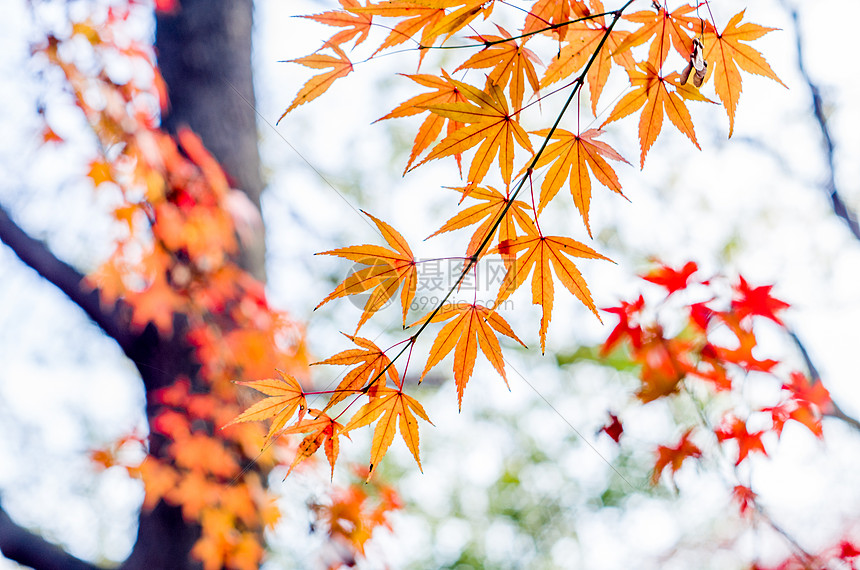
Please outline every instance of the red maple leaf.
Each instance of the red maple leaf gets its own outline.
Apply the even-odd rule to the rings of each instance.
[[[829,392],[820,380],[816,381],[810,381],[802,372],[791,372],[789,383],[783,384],[782,388],[792,392],[794,399],[813,404],[823,412],[827,410],[831,407],[832,403]]]
[[[699,447],[689,440],[693,428],[689,428],[682,436],[678,443],[674,446],[659,446],[657,450],[658,458],[655,465],[651,480],[652,484],[657,484],[664,469],[668,466],[670,467],[672,476],[680,469],[684,461],[688,458],[697,458],[701,457],[702,453]]]
[[[739,276],[739,283],[733,287],[734,295],[732,302],[732,310],[741,318],[752,315],[758,315],[772,320],[782,326],[783,323],[777,314],[791,305],[769,295],[773,285],[762,286],[751,288],[743,276]]]
[[[642,277],[645,280],[663,287],[667,290],[668,296],[679,290],[684,289],[688,286],[690,277],[698,270],[697,263],[690,261],[685,264],[679,271],[663,264]]]
[[[730,415],[725,417],[722,423],[714,432],[717,438],[720,443],[732,439],[736,440],[739,448],[739,454],[735,465],[739,465],[752,451],[758,451],[767,456],[761,437],[765,431],[758,431],[751,434],[747,429],[745,421],[735,416]]]
[[[619,443],[623,431],[623,427],[619,419],[615,414],[608,413],[610,421],[600,429],[598,433],[603,432],[605,433],[617,443]]]
[[[736,485],[733,489],[732,494],[733,498],[739,503],[739,509],[742,516],[747,515],[750,510],[755,508],[755,501],[758,495],[752,491],[749,487],[742,485]]]
[[[642,329],[637,320],[644,306],[645,302],[641,293],[639,297],[634,303],[629,303],[622,301],[620,307],[614,307],[604,308],[603,310],[618,316],[619,322],[609,335],[601,348],[600,355],[605,357],[614,347],[617,344],[626,338],[630,341],[635,350],[641,349],[642,341]]]

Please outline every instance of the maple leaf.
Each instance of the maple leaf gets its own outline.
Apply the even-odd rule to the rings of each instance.
[[[365,391],[376,383],[381,387],[385,386],[384,374],[386,373],[394,384],[399,386],[400,382],[398,374],[390,359],[371,341],[361,337],[345,335],[361,348],[345,350],[323,361],[312,363],[312,365],[358,365],[347,373],[334,392],[323,411],[326,411],[342,400],[360,391]]]
[[[645,301],[641,293],[638,299],[632,303],[622,301],[620,307],[615,307],[603,308],[604,311],[617,315],[620,321],[613,330],[612,330],[603,344],[600,351],[601,356],[607,356],[614,346],[624,339],[628,338],[635,351],[642,347],[642,329],[640,325],[637,321],[645,305]]]
[[[667,297],[678,291],[686,288],[689,284],[690,277],[699,269],[695,262],[689,261],[679,271],[662,263],[656,268],[641,277],[645,280],[658,285],[667,290]]]
[[[293,416],[298,411],[300,421],[306,410],[306,401],[302,387],[296,379],[279,371],[278,372],[281,377],[249,382],[237,382],[238,385],[247,386],[264,394],[268,397],[254,404],[228,423],[222,429],[239,422],[257,421],[272,418],[272,423],[266,438],[266,443],[272,440],[276,435]]]
[[[636,64],[628,50],[619,50],[620,45],[630,34],[626,31],[614,30],[609,32],[603,18],[585,23],[575,24],[568,27],[576,39],[565,44],[548,66],[540,84],[541,89],[558,82],[578,71],[591,59],[595,51],[600,46],[600,51],[586,75],[589,90],[592,113],[596,116],[597,106],[612,67],[612,60],[626,69],[632,69]]]
[[[548,145],[536,164],[536,168],[551,164],[542,183],[538,212],[542,210],[568,179],[572,196],[590,236],[592,235],[589,222],[589,213],[591,194],[591,178],[589,170],[601,184],[623,196],[617,176],[604,157],[630,164],[605,142],[594,140],[604,132],[593,128],[577,135],[562,129],[555,129],[551,137],[557,141]],[[543,137],[549,136],[551,131],[547,129],[533,133]]]
[[[780,325],[785,326],[777,314],[791,305],[769,295],[773,285],[762,286],[751,288],[743,276],[739,276],[739,282],[733,286],[734,297],[731,304],[732,310],[740,318],[752,315],[758,315],[769,319]]]
[[[643,345],[636,355],[636,361],[642,364],[640,375],[642,386],[636,395],[644,404],[672,394],[679,391],[686,374],[691,371],[691,367],[684,357],[689,351],[691,347],[689,343],[676,338],[664,339],[660,332],[650,331],[651,340]]]
[[[191,471],[195,471],[203,473],[210,473],[216,477],[227,478],[233,477],[239,472],[239,467],[230,451],[226,449],[223,442],[201,433],[195,433],[189,436],[178,439],[170,444],[170,453],[174,458],[176,465]]]
[[[515,221],[522,228],[534,228],[534,222],[529,213],[532,207],[523,201],[515,200],[496,229],[492,226],[499,220],[499,216],[510,201],[510,197],[502,194],[493,187],[482,187],[472,188],[457,188],[463,195],[483,202],[468,207],[449,219],[441,228],[428,237],[433,237],[442,233],[464,228],[475,224],[479,224],[472,236],[467,247],[466,257],[470,258],[476,255],[478,248],[486,239],[490,244],[497,234],[499,242],[516,238],[516,230]],[[488,248],[481,252],[482,256],[487,254]]]
[[[606,434],[617,443],[620,443],[620,438],[623,433],[623,426],[619,419],[615,414],[609,413],[609,422],[601,428],[598,433],[602,432]]]
[[[534,52],[524,47],[525,40],[518,44],[507,30],[497,24],[500,36],[490,35],[470,36],[470,39],[482,42],[486,45],[484,49],[473,55],[455,70],[493,68],[488,77],[489,81],[498,85],[503,88],[510,82],[509,92],[511,99],[511,103],[515,109],[520,109],[523,101],[526,77],[533,91],[537,94],[540,87],[538,78],[533,63],[540,64],[540,60]]]
[[[415,415],[432,425],[423,408],[418,401],[399,390],[388,388],[382,388],[377,393],[378,397],[373,399],[357,411],[343,430],[347,432],[369,424],[378,418],[372,442],[370,468],[368,475],[369,480],[374,468],[378,466],[393,440],[399,417],[399,429],[401,436],[421,470],[421,466],[419,454],[419,434],[417,421]]]
[[[404,323],[417,286],[417,275],[414,256],[404,238],[388,224],[363,211],[373,221],[385,240],[393,249],[368,244],[348,247],[319,253],[318,255],[335,255],[367,266],[352,273],[327,296],[316,308],[335,298],[371,291],[356,329],[357,331],[366,320],[388,302],[402,284],[401,300]]]
[[[154,508],[162,498],[174,490],[180,478],[175,468],[150,455],[137,467],[128,469],[130,475],[141,479],[144,485],[145,494],[142,507],[148,511]]]
[[[485,20],[493,10],[494,1],[482,0],[412,0],[417,4],[429,7],[452,9],[435,24],[427,33],[432,37],[445,35],[449,37],[468,25],[481,13]]]
[[[583,244],[570,238],[561,236],[545,236],[537,228],[527,230],[525,234],[514,239],[500,242],[490,253],[499,253],[503,255],[517,255],[516,261],[509,266],[499,292],[497,304],[502,302],[524,283],[534,267],[534,274],[532,280],[532,303],[542,306],[540,334],[542,354],[545,350],[545,337],[551,317],[554,295],[554,286],[550,265],[560,282],[600,319],[586,283],[577,267],[567,256],[581,258],[611,260]]]
[[[820,380],[814,381],[810,381],[803,373],[794,371],[790,375],[790,382],[783,384],[782,388],[790,391],[795,399],[812,404],[823,411],[829,410],[832,406],[832,401],[829,392]]]
[[[376,50],[374,55],[386,48],[398,45],[406,41],[421,32],[420,46],[431,47],[438,34],[432,32],[439,22],[445,15],[445,9],[425,6],[410,0],[393,0],[350,9],[351,12],[362,14],[366,13],[382,17],[399,17],[403,19],[394,26],[389,34]],[[419,55],[419,65],[428,50],[422,49]]]
[[[739,346],[733,350],[720,346],[714,347],[719,359],[736,364],[748,372],[753,371],[768,372],[778,363],[773,359],[761,360],[757,359],[752,353],[753,349],[757,346],[757,340],[754,333],[742,325],[737,316],[729,313],[719,313],[721,319],[735,335],[738,340]]]
[[[507,322],[493,310],[476,304],[458,303],[454,305],[444,305],[431,319],[429,315],[411,326],[427,322],[440,322],[450,320],[439,332],[431,348],[421,379],[451,351],[455,349],[454,374],[458,397],[458,405],[461,410],[463,393],[473,371],[478,347],[507,384],[501,348],[493,330],[515,340],[525,347],[524,343],[517,337]]]
[[[416,135],[404,173],[410,169],[417,157],[433,143],[441,132],[443,127],[447,123],[446,135],[449,136],[464,125],[456,120],[451,120],[434,113],[427,111],[426,106],[441,103],[463,103],[468,102],[448,74],[443,69],[441,78],[432,75],[422,74],[404,76],[426,87],[432,88],[436,91],[415,96],[399,105],[393,110],[379,120],[409,116],[424,112],[429,112],[428,116],[421,125]],[[460,165],[461,153],[456,153],[455,158]]]
[[[574,19],[588,16],[590,12],[587,6],[579,0],[537,0],[531,8],[526,16],[523,30],[523,34],[535,33],[540,30],[546,30],[545,33],[558,36],[558,40],[564,40],[572,25],[562,25]]]
[[[496,83],[488,82],[485,91],[459,81],[452,80],[459,90],[469,101],[464,103],[446,103],[429,105],[425,108],[443,117],[468,124],[449,135],[435,146],[430,153],[419,165],[434,159],[457,154],[481,144],[471,162],[468,179],[471,184],[477,184],[484,178],[497,154],[502,177],[506,185],[510,184],[514,155],[514,139],[524,149],[533,152],[528,136],[515,117],[516,113],[511,113],[502,89]]]
[[[181,312],[186,308],[188,299],[175,291],[163,274],[159,274],[145,290],[138,292],[131,292],[127,294],[125,300],[131,305],[133,310],[131,322],[134,327],[141,329],[151,322],[165,338],[172,333],[174,314]]]
[[[349,436],[343,426],[320,410],[311,409],[304,418],[300,418],[297,423],[284,429],[277,433],[277,436],[304,433],[309,433],[299,444],[296,456],[291,464],[285,477],[289,475],[298,464],[315,454],[318,449],[324,444],[324,451],[331,468],[331,478],[333,479],[334,468],[339,452],[339,439],[340,435]]]
[[[744,15],[745,9],[731,18],[722,32],[718,33],[711,27],[704,33],[705,59],[709,62],[713,62],[714,66],[709,66],[709,74],[713,74],[716,93],[725,106],[730,122],[729,137],[733,134],[735,112],[742,88],[742,81],[738,67],[749,73],[767,77],[786,87],[773,71],[763,56],[744,42],[753,41],[776,29],[764,27],[750,23],[739,24]]]
[[[761,437],[764,433],[764,431],[749,433],[745,422],[736,416],[730,415],[723,419],[720,426],[714,430],[715,435],[720,443],[732,439],[737,441],[739,451],[738,458],[735,465],[738,465],[748,456],[750,452],[757,451],[767,456]]]
[[[102,159],[92,160],[87,176],[92,180],[95,187],[97,187],[103,183],[113,181],[111,165]]]
[[[344,10],[328,11],[320,14],[300,16],[331,26],[348,28],[337,33],[325,43],[323,47],[330,47],[339,46],[357,36],[354,46],[361,44],[367,37],[371,27],[372,19],[372,14],[353,13],[355,8],[362,8],[358,0],[338,0]]]
[[[673,476],[681,467],[684,461],[689,458],[697,458],[701,457],[702,453],[701,449],[689,439],[693,428],[689,428],[682,436],[678,443],[674,446],[659,446],[657,450],[658,457],[653,471],[651,481],[652,485],[656,485],[664,469],[668,466],[670,467],[670,475]]]
[[[757,498],[757,494],[748,487],[743,485],[737,485],[733,487],[732,496],[733,498],[739,505],[740,514],[743,516],[747,515],[750,511],[755,509],[755,502]]]
[[[319,53],[288,61],[293,63],[297,63],[313,69],[321,69],[332,68],[331,71],[317,75],[308,80],[300,90],[291,104],[278,119],[278,123],[293,109],[322,95],[333,83],[337,79],[345,76],[353,70],[353,65],[340,47],[333,45],[329,47],[337,54],[339,58]]]
[[[628,73],[634,89],[628,93],[617,103],[609,117],[601,127],[634,113],[644,106],[640,117],[639,128],[639,136],[641,149],[640,166],[644,166],[645,156],[661,131],[664,113],[677,128],[683,133],[699,148],[690,114],[682,99],[712,102],[693,88],[679,83],[679,74],[675,72],[663,78],[651,64],[647,63],[636,65],[641,71],[629,68]],[[672,87],[671,92],[667,86]]]
[[[691,34],[700,23],[699,18],[686,16],[697,8],[691,5],[684,5],[670,13],[666,10],[661,8],[655,11],[646,10],[624,15],[624,19],[641,25],[639,29],[632,33],[616,48],[616,52],[623,52],[644,43],[653,37],[649,50],[647,62],[657,69],[661,69],[668,55],[670,45],[674,46],[677,52],[686,59],[692,51],[693,47]]]

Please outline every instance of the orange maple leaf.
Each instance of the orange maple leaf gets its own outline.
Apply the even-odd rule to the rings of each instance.
[[[753,41],[776,29],[764,27],[750,23],[739,24],[745,12],[743,10],[731,18],[722,33],[718,33],[710,26],[704,35],[705,59],[715,64],[708,69],[709,74],[713,73],[716,93],[725,106],[730,122],[729,136],[733,134],[735,112],[742,88],[742,81],[738,67],[749,73],[764,76],[774,80],[785,87],[784,83],[779,79],[761,54],[742,42]]]
[[[509,186],[513,169],[514,151],[514,139],[522,147],[532,153],[532,147],[525,130],[520,126],[515,114],[511,112],[501,87],[489,81],[484,91],[460,81],[452,80],[459,90],[470,102],[460,103],[436,104],[424,107],[434,113],[446,118],[468,124],[449,135],[435,146],[430,153],[419,165],[431,160],[457,154],[480,144],[471,164],[467,180],[472,184],[477,184],[484,178],[497,154],[503,180]]]
[[[590,236],[592,235],[589,222],[589,213],[591,194],[591,178],[588,171],[588,166],[599,182],[611,190],[623,196],[617,175],[604,158],[630,163],[603,141],[594,140],[604,132],[593,128],[580,134],[575,134],[562,129],[556,129],[551,136],[558,141],[549,145],[536,164],[536,168],[552,163],[544,179],[542,186],[538,212],[542,210],[568,179],[571,193]],[[550,130],[546,129],[533,133],[543,137],[549,136]]]
[[[159,332],[165,337],[173,332],[173,322],[174,314],[182,312],[187,309],[188,298],[177,293],[167,281],[163,274],[159,274],[145,290],[137,292],[131,292],[126,295],[126,300],[133,309],[131,322],[134,327],[141,329],[151,322],[155,325]]]
[[[510,82],[509,92],[512,104],[515,109],[521,109],[524,95],[526,77],[534,93],[538,93],[540,87],[538,78],[533,63],[541,63],[537,55],[530,50],[524,47],[524,41],[518,44],[507,30],[497,25],[500,36],[490,35],[470,36],[470,39],[482,42],[487,46],[479,52],[473,55],[455,70],[493,68],[488,77],[489,81],[495,83],[503,88]]]
[[[578,241],[562,236],[545,236],[539,231],[528,230],[525,234],[513,240],[503,241],[489,252],[505,255],[518,255],[515,262],[510,265],[500,288],[497,303],[501,303],[525,282],[534,266],[535,270],[532,280],[532,303],[542,306],[542,314],[540,332],[542,352],[544,352],[546,335],[551,316],[554,296],[554,287],[552,274],[550,270],[551,264],[560,282],[600,319],[586,283],[577,267],[567,256],[581,258],[611,260]]]
[[[621,99],[601,127],[634,113],[644,106],[639,123],[639,136],[641,148],[640,167],[644,165],[645,156],[661,131],[664,112],[671,122],[699,148],[690,114],[682,99],[712,102],[700,94],[695,88],[680,84],[678,72],[674,72],[666,77],[662,77],[653,65],[647,62],[636,66],[642,70],[629,69],[628,73],[634,89]]]
[[[174,441],[170,445],[170,453],[174,458],[177,466],[193,471],[212,475],[226,479],[234,476],[239,472],[239,467],[232,453],[226,449],[223,441],[213,438],[208,435],[198,432]]]
[[[569,27],[577,41],[571,41],[562,47],[557,58],[554,58],[548,66],[540,84],[542,88],[560,81],[581,69],[589,61],[607,33],[607,26],[602,18],[589,24],[583,23],[573,25]],[[596,116],[597,105],[610,73],[613,60],[626,69],[632,69],[636,64],[628,50],[619,50],[619,46],[629,35],[628,31],[612,30],[609,34],[604,43],[599,54],[586,75],[588,81],[592,113]]]
[[[369,4],[364,7],[350,8],[350,11],[359,14],[370,14],[382,17],[393,17],[404,18],[396,24],[386,38],[375,51],[374,55],[386,48],[401,44],[421,32],[420,46],[431,47],[438,34],[431,33],[445,13],[445,9],[434,7],[429,7],[410,0],[388,0],[378,4]],[[421,61],[428,50],[423,48],[418,55]]]
[[[426,87],[435,89],[435,91],[415,96],[404,102],[379,120],[409,116],[428,111],[425,106],[440,103],[463,103],[468,102],[448,74],[443,70],[443,78],[425,74],[409,75],[404,76]],[[430,113],[421,125],[415,138],[404,173],[410,169],[417,157],[435,141],[447,121],[446,137],[450,135],[464,125],[456,120],[449,120],[435,113]],[[455,157],[459,166],[461,158],[461,154],[456,152]]]
[[[308,80],[300,90],[291,104],[279,118],[278,122],[284,118],[293,109],[322,95],[333,83],[337,79],[345,76],[353,70],[353,65],[340,47],[333,45],[329,47],[340,57],[339,58],[319,53],[288,61],[306,66],[315,69],[321,69],[332,68],[331,71],[315,76]]]
[[[323,411],[327,410],[346,398],[361,391],[365,391],[376,383],[381,387],[385,386],[384,374],[387,374],[395,385],[400,385],[399,376],[391,361],[377,345],[367,339],[356,336],[344,335],[361,348],[346,350],[320,362],[312,363],[312,365],[359,365],[348,372],[335,390]]]
[[[320,253],[317,255],[334,255],[365,265],[352,273],[327,296],[316,308],[335,298],[371,291],[356,329],[360,328],[372,314],[384,307],[402,284],[401,299],[404,326],[406,317],[417,287],[417,274],[414,257],[405,239],[388,224],[363,211],[374,222],[385,240],[393,249],[368,244],[341,248]]]
[[[367,37],[371,27],[372,15],[353,11],[357,8],[361,8],[361,4],[356,0],[338,0],[344,9],[324,12],[320,14],[300,16],[330,26],[347,28],[337,33],[325,43],[323,47],[330,47],[339,46],[353,38],[356,38],[354,46],[361,44]]]
[[[734,334],[738,340],[738,347],[734,349],[718,346],[714,348],[718,357],[724,361],[733,363],[747,371],[769,372],[778,362],[771,359],[759,360],[752,354],[757,345],[757,340],[753,330],[743,325],[737,316],[731,313],[718,313],[721,319]]]
[[[294,467],[314,454],[324,443],[324,451],[331,468],[331,474],[332,480],[334,468],[339,452],[339,437],[343,435],[348,437],[343,426],[320,410],[311,409],[306,417],[302,418],[295,424],[280,431],[278,435],[286,435],[310,432],[299,445],[296,456],[291,464],[285,477],[291,473]]]
[[[523,34],[534,33],[544,29],[546,34],[558,36],[559,40],[564,40],[569,30],[573,26],[571,20],[588,16],[590,12],[588,8],[583,2],[576,0],[537,0],[531,8],[526,16],[523,30]],[[570,21],[571,25],[563,25]]]
[[[529,213],[532,207],[525,202],[517,200],[511,206],[505,214],[504,218],[490,236],[490,231],[498,220],[501,213],[510,201],[510,197],[491,187],[481,187],[473,188],[458,188],[464,195],[482,202],[468,207],[449,219],[443,226],[429,237],[470,226],[476,224],[480,224],[473,234],[467,247],[466,257],[470,258],[474,256],[482,243],[489,238],[489,244],[497,234],[499,241],[505,241],[516,237],[516,230],[515,221],[522,228],[534,228],[534,222]],[[486,255],[488,248],[484,248],[480,255]]]
[[[485,0],[412,0],[417,4],[423,5],[428,7],[450,9],[427,33],[433,38],[444,35],[449,37],[469,24],[481,13],[485,20],[493,10],[494,2]]]
[[[254,404],[224,426],[224,428],[236,423],[262,420],[272,418],[272,423],[266,438],[266,443],[272,440],[276,435],[298,410],[300,421],[306,410],[306,401],[302,387],[296,379],[279,371],[280,379],[274,378],[249,382],[237,382],[237,384],[255,389],[268,397]]]
[[[430,350],[430,354],[421,377],[422,380],[430,370],[455,348],[454,373],[458,396],[458,406],[462,409],[462,398],[465,387],[473,371],[479,345],[486,357],[501,376],[507,382],[501,348],[493,330],[515,340],[525,346],[515,334],[507,322],[493,310],[476,304],[459,303],[454,305],[446,305],[430,318],[429,322],[438,322],[450,320],[439,332]],[[419,324],[427,321],[428,316],[414,324]]]
[[[654,36],[649,49],[647,63],[657,69],[661,69],[668,55],[670,45],[674,46],[677,52],[686,59],[693,50],[693,45],[691,36],[697,25],[702,26],[699,18],[686,16],[697,8],[691,5],[684,5],[670,13],[666,10],[661,8],[655,11],[647,10],[633,13],[623,16],[626,20],[641,24],[640,28],[628,36],[616,49],[616,53],[620,53],[642,44]]]
[[[382,388],[377,392],[377,396],[357,411],[344,429],[345,432],[367,425],[379,418],[375,428],[372,442],[370,468],[368,480],[387,451],[394,438],[398,417],[400,434],[421,470],[419,451],[419,434],[417,421],[415,415],[432,424],[422,406],[418,401],[399,390],[388,388]]]
[[[691,349],[690,343],[677,338],[664,339],[658,331],[655,335],[653,329],[646,331],[653,334],[653,338],[647,342],[643,343],[640,349],[636,351],[636,359],[642,366],[640,377],[642,384],[636,395],[644,404],[672,394],[680,390],[681,384],[687,372],[693,372],[692,368],[683,356]]]
[[[109,182],[113,181],[112,169],[110,164],[103,159],[95,159],[90,164],[90,168],[87,175],[92,181],[95,187],[96,187],[105,182]]]

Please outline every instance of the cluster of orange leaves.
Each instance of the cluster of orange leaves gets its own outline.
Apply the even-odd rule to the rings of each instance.
[[[233,262],[239,248],[233,210],[242,193],[231,188],[223,170],[194,133],[184,128],[174,138],[157,128],[157,111],[169,104],[150,46],[127,41],[124,26],[136,8],[132,6],[112,6],[90,20],[75,23],[67,36],[50,35],[33,52],[62,71],[70,91],[97,138],[100,154],[91,161],[88,176],[98,191],[118,198],[113,214],[120,232],[113,255],[86,279],[89,287],[97,288],[103,308],[119,307],[130,328],[139,332],[151,325],[165,341],[183,333],[194,352],[178,356],[200,364],[195,378],[176,378],[174,384],[148,393],[151,437],[129,436],[91,454],[92,461],[103,468],[119,466],[144,483],[144,509],[152,509],[161,501],[180,507],[186,520],[200,525],[202,534],[192,551],[206,570],[222,568],[257,569],[264,555],[263,530],[279,521],[280,513],[265,479],[277,462],[276,448],[264,448],[265,429],[254,422],[227,427],[240,411],[246,393],[237,387],[234,380],[264,378],[278,368],[294,374],[308,375],[302,326],[267,304],[263,285]],[[362,511],[363,498],[356,496],[335,501],[365,534],[353,536],[352,551],[360,552],[372,529],[384,519],[384,513]],[[131,66],[144,66],[153,74],[115,83],[103,62],[120,56]],[[93,57],[84,69],[76,58],[82,39]],[[44,142],[61,145],[64,140],[45,124]],[[380,509],[397,508],[394,491]],[[178,9],[173,2],[162,2],[163,7]],[[177,315],[182,317],[182,328],[175,327]]]
[[[742,516],[766,516],[753,489],[742,481],[739,467],[756,454],[766,456],[782,436],[785,425],[791,420],[803,426],[818,438],[823,438],[822,418],[835,410],[829,393],[819,378],[810,378],[801,371],[784,371],[785,365],[773,359],[761,359],[756,354],[759,350],[756,332],[764,321],[769,321],[789,336],[781,317],[788,304],[772,296],[772,285],[752,287],[742,275],[732,282],[720,276],[704,279],[694,261],[679,268],[661,265],[642,276],[644,280],[657,285],[661,294],[646,301],[642,294],[636,300],[606,309],[618,318],[618,322],[601,348],[603,357],[623,347],[639,371],[640,386],[636,395],[642,404],[679,398],[690,399],[699,409],[699,423],[680,428],[684,431],[674,443],[657,447],[651,482],[656,485],[667,470],[671,481],[686,462],[730,457],[735,478],[731,492]],[[825,550],[812,565],[807,559],[789,560],[779,568],[828,567],[825,561],[851,562],[859,553],[847,548]],[[766,404],[749,402],[744,397],[748,385],[759,382],[769,383],[772,400]],[[610,413],[610,421],[602,430],[620,444],[624,431],[623,424],[616,415]]]
[[[290,61],[320,71],[304,84],[280,119],[326,92],[334,82],[349,75],[358,64],[395,49],[415,51],[419,68],[436,48],[459,58],[454,70],[404,75],[425,90],[397,106],[382,119],[424,115],[406,165],[406,172],[438,158],[453,157],[458,166],[468,165],[459,201],[471,200],[433,235],[475,226],[458,283],[487,255],[500,255],[507,271],[493,303],[442,303],[425,315],[410,319],[409,310],[416,293],[416,275],[420,262],[402,235],[384,221],[368,214],[388,247],[364,244],[324,252],[362,265],[320,303],[351,295],[368,295],[352,340],[357,346],[322,363],[353,366],[323,409],[307,411],[300,385],[288,377],[278,387],[251,385],[275,400],[245,412],[237,422],[275,418],[270,440],[287,433],[308,433],[293,465],[323,448],[333,470],[341,436],[375,421],[370,474],[390,445],[399,422],[400,434],[419,466],[417,417],[430,421],[417,401],[407,396],[393,361],[414,347],[415,340],[428,326],[444,322],[433,343],[421,378],[453,350],[453,373],[460,405],[479,350],[504,379],[505,374],[499,334],[523,344],[496,308],[530,279],[532,302],[542,308],[539,337],[544,350],[558,282],[598,317],[598,312],[584,278],[573,259],[609,259],[569,236],[544,233],[538,216],[566,184],[590,237],[589,213],[593,180],[621,195],[621,183],[609,161],[628,162],[601,137],[604,130],[580,127],[581,95],[587,83],[591,114],[598,119],[598,104],[611,75],[625,73],[628,85],[603,126],[639,111],[640,164],[660,133],[664,115],[698,147],[687,101],[711,101],[667,66],[681,66],[694,58],[694,45],[701,45],[708,64],[705,85],[712,85],[728,113],[731,133],[742,82],[738,68],[779,81],[762,56],[748,44],[772,29],[742,21],[743,11],[718,28],[706,9],[685,3],[670,12],[665,3],[628,14],[632,0],[609,12],[601,0],[539,0],[524,11],[494,0],[339,0],[342,8],[304,17],[337,30],[315,53]],[[404,326],[416,331],[409,338],[385,350],[356,335],[359,329],[400,290]],[[568,97],[557,123],[550,128],[526,131],[525,117],[558,92]],[[498,25],[486,32],[478,31],[496,10],[509,12],[500,17],[522,18],[517,34]],[[364,60],[349,55],[372,40],[380,30],[379,44]],[[354,402],[368,399],[351,419],[341,419]],[[540,171],[544,175],[537,200],[533,187]],[[488,175],[504,186],[503,192],[488,184]],[[531,199],[517,199],[526,185],[531,191]],[[574,118],[563,116],[572,102]],[[672,50],[678,63],[667,63]],[[403,344],[395,356],[385,354]],[[559,127],[565,117],[571,128]]]

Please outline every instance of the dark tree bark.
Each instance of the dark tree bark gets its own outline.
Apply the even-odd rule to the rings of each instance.
[[[159,65],[167,85],[171,106],[161,121],[165,130],[175,132],[180,126],[188,126],[200,136],[204,144],[224,168],[232,186],[243,191],[258,208],[263,187],[258,150],[251,64],[252,0],[183,0],[177,13],[157,15],[156,49]],[[121,302],[108,311],[99,304],[99,293],[84,284],[82,274],[56,257],[41,243],[27,235],[0,205],[0,238],[23,262],[61,290],[91,318],[107,335],[116,341],[138,369],[147,395],[147,417],[151,424],[158,410],[150,398],[154,391],[172,384],[180,376],[191,378],[194,385],[203,388],[197,378],[198,365],[186,337],[187,327],[182,315],[175,317],[173,339],[162,338],[151,323],[141,332],[133,332],[129,327],[130,309]],[[161,502],[152,511],[140,513],[138,535],[132,552],[121,568],[129,570],[159,569],[180,570],[200,569],[201,565],[190,557],[190,550],[200,535],[200,527],[183,519],[181,509]],[[89,569],[97,567],[77,559],[15,523],[0,507],[0,549],[5,557],[38,569]],[[265,251],[262,226],[253,240],[244,242],[238,263],[257,278],[264,278]],[[167,442],[156,434],[150,436],[150,455],[161,456]]]
[[[162,127],[173,133],[180,126],[187,125],[202,138],[203,142],[224,168],[233,187],[244,191],[259,209],[263,184],[261,174],[256,125],[255,99],[251,66],[252,0],[182,0],[180,10],[175,13],[159,13],[157,17],[156,40],[155,44],[159,67],[167,84],[171,107],[162,119]],[[261,230],[252,244],[246,244],[239,264],[262,281],[265,275],[265,248]]]

